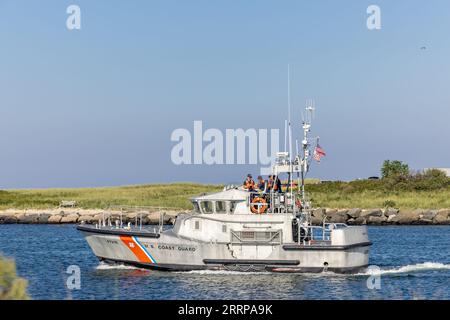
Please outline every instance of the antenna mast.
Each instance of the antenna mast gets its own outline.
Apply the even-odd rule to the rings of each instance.
[[[289,140],[289,158],[291,162],[292,160],[292,138],[291,119],[291,108],[290,89],[290,65],[288,64],[288,107],[288,130]]]
[[[306,203],[305,186],[305,180],[306,174],[309,169],[309,163],[310,159],[309,158],[310,154],[309,149],[309,139],[308,137],[310,132],[311,124],[314,114],[315,109],[315,105],[313,100],[307,100],[306,106],[305,111],[306,109],[306,115],[305,113],[302,126],[303,130],[304,136],[302,143],[303,154],[302,156],[303,158],[301,162],[301,186],[303,203],[307,204]]]
[[[291,195],[291,199],[294,199],[293,194],[292,182],[293,176],[293,170],[292,149],[292,138],[291,117],[291,108],[290,87],[290,66],[288,63],[288,117],[288,130],[289,140],[289,175],[288,184]],[[295,215],[295,205],[293,205],[293,211]]]

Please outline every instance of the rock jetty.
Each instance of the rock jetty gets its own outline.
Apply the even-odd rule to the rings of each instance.
[[[26,210],[17,210],[11,209],[0,212],[0,224],[76,224],[81,223],[94,224],[109,218],[113,225],[117,219],[120,221],[121,215],[123,224],[139,222],[140,217],[142,217],[142,224],[149,225],[155,225],[160,223],[160,217],[162,212],[165,224],[173,224],[177,215],[185,212],[177,211],[133,212],[107,211],[99,209],[81,209],[73,208],[65,209],[37,210],[30,209]]]
[[[335,223],[345,223],[349,225],[450,225],[450,209],[430,210],[425,209],[405,210],[401,210],[389,208],[385,209],[359,209],[357,208],[347,209],[318,208],[313,211],[312,218],[313,224],[320,225],[323,221]],[[114,224],[116,220],[120,219],[121,211],[107,211],[99,209],[91,209],[65,208],[63,209],[37,210],[30,209],[26,210],[16,210],[12,209],[0,211],[0,224],[73,224],[82,223],[93,224],[98,223],[106,216],[110,215],[111,223]],[[142,223],[146,225],[155,225],[160,223],[160,213],[164,213],[164,224],[173,224],[177,215],[188,212],[180,210],[178,211],[130,212],[122,213],[122,220],[124,224],[129,223],[135,223],[138,217],[142,216]]]

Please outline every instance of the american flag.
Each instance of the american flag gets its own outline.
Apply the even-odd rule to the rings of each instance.
[[[327,156],[326,155],[325,151],[321,148],[319,144],[317,144],[314,150],[314,154],[313,155],[315,160],[320,163],[321,158],[325,156]]]

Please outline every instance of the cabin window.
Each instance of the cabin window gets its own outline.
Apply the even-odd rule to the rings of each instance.
[[[226,212],[226,208],[225,203],[224,201],[216,201],[216,206],[215,208],[217,213],[224,213]]]
[[[193,202],[194,210],[197,214],[198,212],[199,214],[200,210],[198,202]]]
[[[222,225],[222,232],[225,233],[227,232],[227,225]]]
[[[236,202],[232,201],[227,202],[229,203],[229,211],[227,212],[231,213],[235,213],[234,212],[236,206]]]
[[[212,203],[211,201],[202,201],[201,204],[201,208],[203,213],[211,213],[213,212],[213,208]]]
[[[196,230],[200,230],[200,222],[201,221],[195,220],[194,225],[194,229]]]

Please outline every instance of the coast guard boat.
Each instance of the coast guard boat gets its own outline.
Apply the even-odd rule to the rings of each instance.
[[[321,225],[312,225],[312,206],[305,191],[305,178],[311,163],[311,150],[314,139],[309,138],[313,109],[311,105],[306,108],[307,115],[302,124],[304,137],[301,143],[302,149],[295,157],[291,157],[291,152],[279,152],[272,168],[272,174],[278,177],[287,175],[287,187],[282,192],[266,191],[248,191],[241,187],[228,186],[221,192],[204,195],[191,199],[194,208],[192,212],[178,215],[172,229],[165,230],[161,227],[150,229],[142,226],[142,221],[123,226],[121,217],[114,226],[104,218],[95,225],[82,224],[77,226],[78,231],[83,232],[89,245],[99,260],[109,263],[121,263],[145,268],[182,271],[211,269],[216,270],[285,272],[316,272],[331,271],[341,273],[349,273],[358,272],[368,266],[370,243],[366,226],[350,226],[340,223],[328,223],[324,220]],[[298,180],[293,182],[296,174]]]

